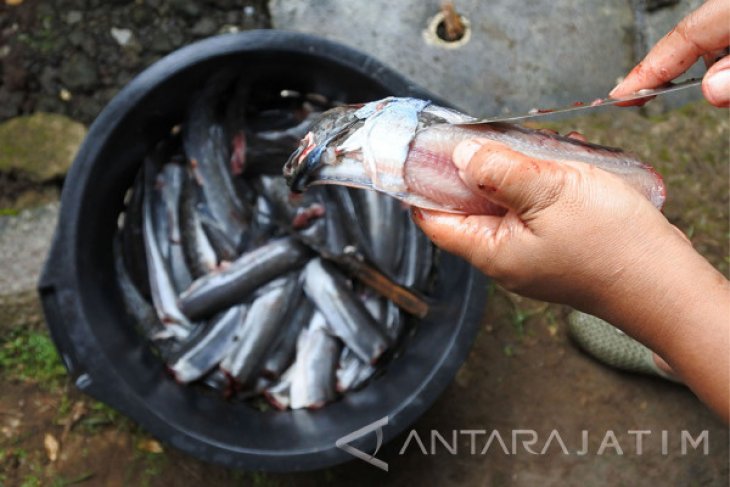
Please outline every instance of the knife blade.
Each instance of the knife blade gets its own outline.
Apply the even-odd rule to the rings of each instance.
[[[683,90],[702,84],[702,79],[698,78],[692,78],[683,81],[671,84],[658,88],[641,90],[633,94],[624,97],[616,98],[599,98],[591,102],[576,102],[568,106],[560,107],[552,109],[534,109],[525,114],[515,115],[503,115],[479,119],[467,122],[463,125],[498,122],[509,122],[536,118],[561,113],[575,112],[594,109],[600,107],[614,105],[621,103],[653,97]]]

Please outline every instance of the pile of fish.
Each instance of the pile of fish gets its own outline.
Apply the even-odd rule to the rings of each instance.
[[[408,299],[417,304],[432,283],[436,249],[412,222],[407,209],[397,200],[378,193],[335,186],[314,188],[298,196],[290,191],[281,173],[284,163],[320,113],[333,105],[322,96],[286,90],[262,97],[235,84],[211,83],[189,106],[184,123],[151,150],[126,197],[114,249],[116,270],[125,308],[177,382],[203,384],[223,392],[228,397],[265,399],[277,409],[319,408],[343,394],[359,388],[383,370],[417,320],[408,313]]]

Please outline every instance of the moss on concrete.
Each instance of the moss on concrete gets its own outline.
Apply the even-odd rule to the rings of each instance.
[[[66,174],[87,131],[83,125],[59,114],[37,113],[32,115],[14,118],[0,124],[0,172],[11,172],[36,183],[41,183],[62,177]]]

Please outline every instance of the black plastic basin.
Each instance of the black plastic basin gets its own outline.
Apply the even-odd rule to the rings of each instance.
[[[321,94],[348,102],[359,102],[394,95],[434,98],[371,57],[340,45],[311,36],[277,31],[253,31],[207,39],[179,50],[151,66],[120,92],[94,122],[69,174],[63,190],[61,212],[52,247],[39,286],[46,319],[55,344],[78,388],[135,420],[159,440],[200,458],[232,467],[276,471],[310,470],[332,465],[354,458],[334,445],[337,439],[387,415],[389,424],[383,429],[385,442],[413,423],[433,402],[453,378],[474,340],[486,302],[486,279],[466,263],[451,255],[441,254],[435,296],[439,304],[420,326],[401,356],[389,364],[387,372],[371,384],[318,411],[260,412],[245,404],[226,401],[199,388],[175,384],[135,330],[123,308],[112,259],[112,242],[125,192],[140,167],[144,153],[182,119],[189,99],[214,74],[231,68],[257,83]],[[353,444],[364,449],[373,447],[374,435]]]

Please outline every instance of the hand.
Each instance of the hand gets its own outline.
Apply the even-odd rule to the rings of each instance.
[[[647,268],[645,261],[669,244],[687,246],[688,242],[647,199],[617,176],[581,162],[567,163],[533,159],[511,150],[502,144],[484,139],[479,139],[459,144],[452,158],[467,185],[508,210],[504,216],[460,215],[416,210],[416,222],[437,245],[464,258],[509,289],[530,297],[569,304],[589,312],[593,311],[594,303],[607,297],[613,287],[633,285],[622,281],[622,275],[640,266]]]
[[[727,54],[727,49],[730,45],[730,0],[710,0],[683,19],[676,27],[657,43],[647,55],[609,95],[614,98],[630,95],[642,89],[659,87],[674,79],[689,69],[699,57],[703,57],[708,70],[703,79],[702,87],[705,98],[712,104],[718,107],[730,107],[730,58]],[[646,103],[647,98],[636,102],[628,102],[623,105],[634,105]]]
[[[687,239],[642,195],[618,177],[588,164],[533,159],[493,141],[479,139],[460,143],[455,150],[453,160],[466,184],[508,210],[503,216],[459,215],[414,209],[415,221],[437,245],[464,258],[509,289],[530,297],[564,303],[607,320],[649,347],[666,361],[678,377],[725,420],[729,420],[730,388],[730,283],[693,249]]]

